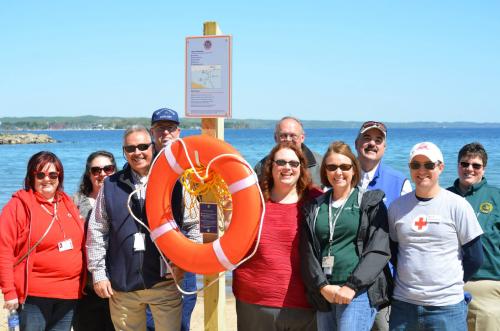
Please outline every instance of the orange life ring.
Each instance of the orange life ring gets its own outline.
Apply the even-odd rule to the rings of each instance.
[[[258,185],[255,174],[246,166],[242,162],[230,157],[223,157],[213,162],[210,167],[224,179],[232,195],[233,212],[231,222],[228,228],[222,236],[212,243],[201,244],[193,242],[184,236],[178,228],[173,217],[171,207],[171,195],[175,183],[183,172],[190,167],[185,151],[180,141],[175,141],[164,149],[151,169],[146,192],[146,210],[152,238],[161,250],[174,264],[187,271],[202,274],[211,274],[234,269],[236,264],[243,259],[253,244],[258,231],[262,208]],[[206,135],[183,137],[190,158],[194,163],[196,159],[195,151],[197,151],[199,163],[205,166],[214,158],[222,154],[239,154],[232,146],[218,139]]]

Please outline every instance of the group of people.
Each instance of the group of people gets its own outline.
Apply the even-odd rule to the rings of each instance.
[[[233,271],[233,290],[236,300],[238,330],[468,330],[500,330],[500,190],[488,184],[484,175],[489,157],[480,143],[466,144],[458,153],[458,179],[446,190],[440,185],[439,178],[445,166],[442,152],[431,142],[417,143],[410,152],[408,167],[414,190],[406,177],[382,162],[387,144],[388,132],[384,123],[373,121],[363,123],[354,142],[356,156],[346,142],[333,141],[323,156],[307,148],[303,124],[295,117],[284,117],[276,125],[274,136],[276,145],[255,167],[266,206],[260,242],[254,257]],[[123,152],[127,162],[123,169],[118,171],[114,156],[105,150],[89,154],[78,192],[71,198],[63,190],[64,168],[55,154],[44,151],[33,155],[29,160],[23,189],[14,193],[0,214],[0,284],[6,310],[18,309],[22,330],[149,330],[187,330],[197,296],[181,296],[174,282],[183,278],[183,288],[189,292],[196,288],[196,276],[172,265],[172,275],[145,228],[133,218],[130,211],[147,226],[145,184],[154,156],[172,140],[180,136],[179,117],[174,110],[163,108],[153,112],[150,129],[132,125],[123,134]],[[179,227],[188,238],[201,243],[198,221],[184,208],[186,196],[178,182],[172,193],[172,212]]]
[[[346,142],[332,141],[322,158],[304,145],[305,135],[301,122],[294,117],[285,117],[277,125],[275,131],[276,146],[256,167],[266,204],[266,213],[259,247],[254,257],[234,271],[233,289],[237,302],[238,330],[500,330],[500,190],[487,184],[484,174],[487,163],[487,153],[480,143],[469,143],[458,152],[458,180],[446,190],[440,185],[439,178],[445,166],[443,155],[437,146],[430,142],[417,143],[410,151],[408,161],[409,173],[415,189],[404,175],[388,166],[382,161],[387,145],[388,132],[384,123],[373,121],[363,123],[354,142],[357,157]]]
[[[49,151],[38,152],[29,159],[23,189],[15,192],[0,214],[0,286],[4,299],[4,308],[8,310],[18,309],[21,330],[31,331],[56,330],[93,331],[100,330],[189,330],[191,314],[196,301],[196,295],[181,296],[173,280],[183,280],[181,287],[186,291],[196,291],[195,275],[185,272],[173,265],[170,272],[144,227],[133,219],[129,209],[147,225],[145,209],[145,187],[147,175],[154,157],[170,141],[180,136],[179,118],[176,112],[166,107],[153,112],[150,130],[137,124],[124,131],[122,149],[127,162],[123,169],[118,171],[114,155],[106,151],[97,151],[89,155],[78,191],[72,199],[64,191],[64,168],[58,157]],[[186,236],[194,241],[201,242],[198,222],[184,210],[183,189],[180,183],[175,186],[173,196],[173,213],[176,221]],[[129,205],[128,196],[134,192]]]

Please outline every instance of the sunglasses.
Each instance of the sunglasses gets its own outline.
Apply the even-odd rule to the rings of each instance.
[[[479,170],[484,166],[481,164],[477,163],[461,162],[460,161],[460,166],[464,168],[469,168],[470,165],[472,165],[473,169],[478,170]]]
[[[99,167],[95,166],[90,168],[90,171],[92,175],[96,176],[100,174],[101,174],[102,171],[104,171],[106,175],[111,175],[115,170],[115,166],[113,165],[107,165],[103,167]]]
[[[59,173],[60,172],[48,172],[38,171],[40,172],[35,172],[35,176],[38,180],[42,180],[48,176],[49,178],[49,179],[53,180],[58,179]]]
[[[299,161],[293,160],[288,161],[281,159],[277,159],[279,160],[274,160],[277,166],[283,167],[284,166],[287,164],[291,165],[290,166],[290,167],[295,168],[299,167],[300,163]]]
[[[326,163],[325,168],[329,171],[333,172],[336,171],[339,167],[341,171],[347,171],[351,169],[353,165],[351,164],[342,164],[338,165],[334,164],[327,164]]]
[[[135,152],[136,149],[139,149],[139,151],[145,151],[153,144],[151,143],[147,143],[147,144],[129,145],[123,146],[123,148],[127,153],[131,153]]]
[[[435,162],[427,162],[423,163],[415,162],[410,162],[409,165],[410,169],[414,170],[418,170],[419,169],[423,166],[425,169],[429,170],[433,170],[439,163],[440,162],[433,163]]]

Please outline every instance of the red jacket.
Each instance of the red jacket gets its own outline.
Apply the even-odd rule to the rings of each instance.
[[[4,207],[0,216],[0,286],[6,301],[18,298],[20,305],[24,302],[29,292],[29,280],[35,263],[38,247],[42,247],[44,241],[16,266],[13,265],[29,250],[30,243],[36,242],[40,238],[31,238],[33,222],[49,216],[38,206],[42,204],[51,208],[51,204],[38,194],[30,190],[20,190],[13,194],[12,198]],[[86,275],[84,248],[85,244],[83,222],[78,210],[68,195],[63,192],[57,192],[54,200],[59,206],[64,205],[64,209],[69,213],[57,213],[64,220],[74,220],[78,228],[78,238],[72,241],[82,243],[77,248],[75,244],[73,255],[81,256],[81,270],[76,270],[80,275],[73,275],[79,278],[80,286],[79,296],[80,298]],[[57,298],[57,294],[64,290],[55,283],[51,288],[46,288],[47,293],[53,294],[48,296]],[[52,231],[58,227],[56,220],[49,232],[48,238]],[[67,262],[62,259],[57,261],[63,265]],[[79,261],[75,264],[79,266]]]

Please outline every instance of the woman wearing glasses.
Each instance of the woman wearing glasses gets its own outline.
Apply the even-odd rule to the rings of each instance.
[[[347,144],[339,141],[331,144],[324,156],[320,171],[322,184],[331,189],[305,206],[306,220],[301,229],[300,251],[303,277],[309,301],[318,311],[318,330],[370,330],[374,321],[377,308],[381,308],[389,303],[389,287],[392,282],[387,263],[390,258],[389,239],[387,225],[387,211],[383,201],[384,193],[379,190],[363,192],[357,187],[360,177],[360,167],[356,158]]]
[[[298,252],[299,234],[299,227],[303,220],[300,210],[302,203],[312,195],[322,193],[317,191],[310,191],[310,178],[308,173],[306,160],[301,150],[291,142],[282,142],[275,146],[271,151],[264,164],[260,184],[266,203],[266,208],[261,238],[256,254],[248,261],[235,270],[233,276],[233,289],[236,299],[237,322],[239,331],[278,330],[316,330],[316,315],[306,300],[304,286],[300,272],[300,261]]]
[[[112,153],[105,151],[97,151],[90,154],[87,159],[85,168],[80,185],[79,190],[74,197],[74,201],[78,208],[87,225],[92,211],[95,205],[95,200],[100,189],[103,185],[106,177],[116,172],[116,164],[115,159]],[[82,331],[86,330],[93,331],[101,330],[106,331],[114,330],[110,315],[108,299],[99,298],[93,289],[91,275],[88,274],[83,298],[79,301],[75,312],[74,325],[74,331]]]
[[[83,249],[84,226],[78,210],[69,196],[63,192],[64,171],[61,162],[54,153],[43,151],[33,155],[28,162],[23,189],[17,191],[5,206],[0,216],[0,283],[5,301],[4,308],[9,310],[17,309],[20,315],[20,330],[70,330],[75,306],[81,296],[83,280],[85,276]]]

